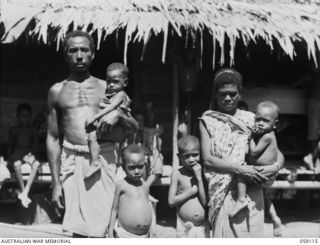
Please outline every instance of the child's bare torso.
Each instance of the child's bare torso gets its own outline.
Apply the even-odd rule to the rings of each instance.
[[[148,234],[152,219],[152,211],[151,206],[149,202],[149,192],[148,188],[144,182],[143,182],[141,186],[135,186],[129,183],[124,180],[122,184],[122,192],[120,193],[118,211],[118,221],[123,228],[129,232],[137,235]]]
[[[205,211],[198,198],[198,194],[177,207],[177,213],[180,218],[185,222],[191,222],[195,225],[202,225],[205,221]],[[197,181],[193,175],[188,175],[184,174],[184,170],[181,167],[178,171],[178,182],[177,193],[178,195],[192,188],[193,185],[196,185]]]
[[[36,134],[36,130],[32,127],[22,127],[18,126],[13,128],[13,138],[14,136],[13,143],[13,151],[19,151],[17,150],[27,149],[32,150],[33,146],[34,148]]]
[[[277,154],[278,150],[276,138],[274,133],[273,131],[263,135],[259,140],[260,140],[264,137],[269,137],[271,138],[271,142],[261,154],[255,157],[250,154],[250,149],[249,152],[249,162],[251,165],[255,165],[260,166],[270,165],[274,164],[277,160]]]

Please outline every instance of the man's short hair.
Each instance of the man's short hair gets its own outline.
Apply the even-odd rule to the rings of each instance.
[[[128,78],[129,74],[129,70],[127,66],[125,64],[121,63],[113,63],[109,65],[106,70],[107,72],[109,71],[120,70],[125,77]]]
[[[72,31],[67,34],[63,41],[63,48],[64,52],[68,52],[67,51],[68,40],[71,38],[78,37],[84,37],[88,39],[89,43],[90,50],[93,52],[95,52],[95,44],[93,39],[91,35],[87,32],[86,32],[79,30],[74,30],[76,31]]]
[[[200,149],[200,143],[198,138],[194,136],[190,135],[185,135],[187,136],[184,136],[178,140],[178,151],[179,153],[183,152],[188,149],[190,148],[197,147]]]
[[[278,105],[275,103],[271,101],[264,101],[260,103],[257,106],[257,111],[259,107],[260,108],[267,108],[271,110],[275,113],[275,119],[277,119],[280,113],[280,109]]]
[[[31,114],[32,112],[32,108],[30,104],[26,103],[22,103],[18,105],[16,111],[16,112],[18,116],[21,112],[26,110],[27,111]]]
[[[236,70],[232,68],[223,68],[216,72],[216,73],[213,80],[213,94],[217,94],[215,93],[223,86],[227,84],[231,84],[236,85],[239,92],[241,92],[242,88],[242,75]]]
[[[126,158],[128,154],[141,154],[145,155],[145,151],[143,147],[136,144],[129,144],[122,152],[122,159],[125,166],[126,164]]]

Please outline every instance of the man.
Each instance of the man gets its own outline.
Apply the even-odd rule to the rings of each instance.
[[[106,82],[90,75],[89,68],[94,57],[94,43],[92,38],[87,32],[75,31],[68,34],[63,42],[65,59],[70,69],[70,76],[62,82],[54,84],[50,89],[48,95],[48,114],[47,151],[53,182],[53,188],[52,199],[58,208],[63,208],[62,199],[62,188],[64,192],[65,215],[63,221],[63,229],[73,233],[73,237],[105,237],[107,230],[114,195],[117,155],[117,142],[121,142],[126,135],[138,127],[136,121],[119,110],[115,110],[102,124],[98,131],[100,150],[101,169],[89,178],[83,178],[89,167],[90,156],[87,144],[87,133],[85,129],[85,123],[88,118],[92,118],[98,111],[100,99],[104,96],[106,88]],[[106,124],[114,126],[111,133],[113,141],[108,140],[107,136],[101,139]]]

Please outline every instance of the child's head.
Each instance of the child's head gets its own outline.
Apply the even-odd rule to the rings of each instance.
[[[23,125],[27,125],[31,123],[32,110],[31,105],[26,103],[21,103],[23,104],[19,104],[16,110],[17,114],[18,122]]]
[[[107,67],[106,72],[106,79],[108,88],[108,93],[116,93],[125,89],[123,88],[126,87],[128,83],[129,70],[127,66],[121,63],[112,63]]]
[[[189,168],[196,164],[200,162],[200,143],[198,138],[194,136],[188,135],[179,139],[178,144],[178,155],[180,163],[184,166]]]
[[[144,148],[136,144],[129,144],[124,150],[122,154],[123,163],[123,167],[126,173],[128,179],[129,179],[134,182],[137,182],[141,180],[145,171],[145,153]]]
[[[260,103],[259,103],[256,109],[255,123],[255,127],[263,129],[264,132],[269,132],[276,129],[276,123],[278,122],[278,118],[280,111],[279,107],[274,102],[268,101],[264,101]]]

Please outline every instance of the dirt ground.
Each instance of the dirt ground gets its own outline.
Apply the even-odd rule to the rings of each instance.
[[[313,238],[320,237],[320,209],[316,208],[312,208],[303,211],[294,209],[279,209],[278,212],[283,221],[283,238],[295,238],[308,237]],[[0,238],[32,238],[36,237],[43,238],[50,238],[67,237],[70,235],[62,232],[60,224],[48,224],[28,225],[30,226],[16,224],[4,223],[0,223]],[[174,220],[158,220],[155,237],[162,238],[174,238],[175,236]],[[266,219],[265,226],[265,232],[264,237],[269,238],[273,237],[272,230],[272,224]]]

